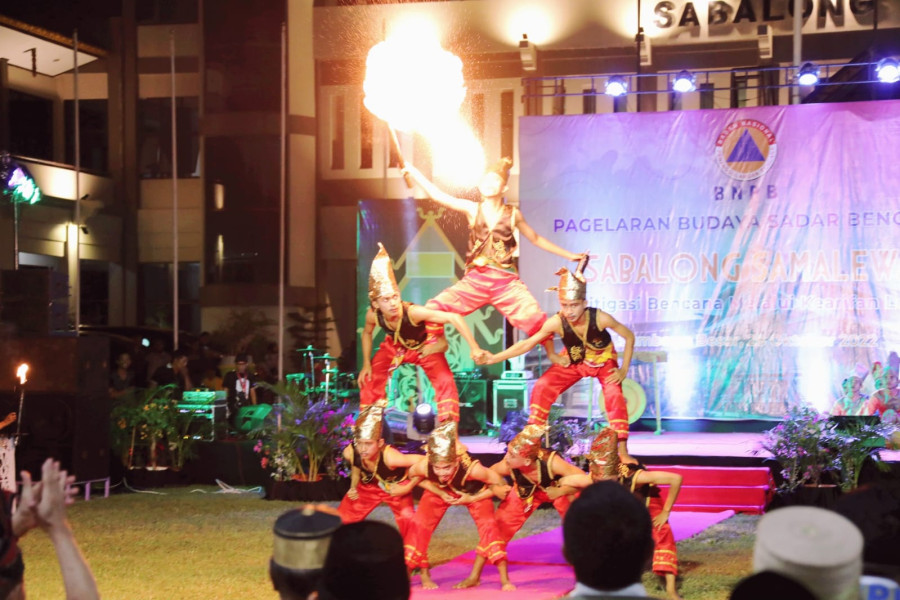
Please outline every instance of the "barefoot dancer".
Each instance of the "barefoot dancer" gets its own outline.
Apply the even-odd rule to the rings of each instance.
[[[429,308],[402,301],[390,257],[379,242],[379,251],[371,265],[369,280],[369,298],[372,304],[367,311],[362,336],[363,366],[358,377],[361,409],[384,397],[387,380],[395,368],[404,363],[417,365],[422,368],[434,388],[439,420],[459,421],[459,400],[454,378],[444,354],[447,345],[436,342],[428,343],[427,324],[440,328],[447,323],[451,323],[468,343],[474,357],[483,353],[460,315]],[[377,323],[387,332],[385,338],[371,361],[373,331]]]
[[[563,339],[569,365],[553,364],[539,379],[532,392],[529,423],[546,424],[552,403],[566,390],[584,377],[596,377],[602,386],[605,407],[609,424],[619,435],[619,455],[624,462],[637,462],[627,452],[629,428],[626,402],[622,390],[622,385],[630,365],[635,339],[633,332],[610,315],[598,309],[588,307],[586,300],[586,284],[580,272],[572,273],[565,268],[556,272],[560,277],[558,292],[561,311],[546,320],[540,330],[529,338],[515,344],[506,350],[481,360],[490,365],[523,354],[554,333]],[[625,339],[622,364],[618,364],[618,356],[607,329],[611,329]]]
[[[479,559],[497,565],[503,589],[510,589],[505,551],[497,532],[494,514],[492,486],[502,484],[501,477],[474,460],[458,446],[455,422],[446,422],[433,431],[427,442],[427,458],[413,466],[409,472],[410,477],[421,477],[425,479],[419,484],[424,490],[414,520],[414,544],[405,550],[408,569],[420,568],[423,589],[433,589],[438,587],[430,576],[427,550],[432,536],[450,505],[465,505],[474,520],[479,534],[479,542],[476,550]],[[456,588],[465,588],[477,586],[480,580],[470,577],[454,586]]]
[[[517,249],[516,231],[521,233],[539,248],[573,261],[579,260],[581,255],[568,252],[536,233],[526,221],[518,208],[503,202],[512,162],[504,157],[499,163],[486,172],[478,186],[481,201],[477,202],[454,197],[442,191],[410,164],[405,169],[432,199],[446,207],[466,214],[469,227],[469,237],[465,276],[425,304],[430,308],[466,315],[486,305],[492,305],[504,315],[513,326],[532,336],[546,320],[546,315],[518,276],[516,265]],[[553,355],[551,344],[547,355]]]
[[[608,427],[599,432],[592,444],[589,455],[590,475],[580,474],[563,477],[560,484],[582,489],[597,481],[608,480],[617,481],[627,488],[647,506],[652,520],[654,547],[652,570],[658,576],[664,578],[668,600],[681,600],[676,587],[678,570],[677,549],[673,532],[668,520],[672,508],[676,501],[683,480],[680,474],[646,469],[643,465],[621,463],[617,450],[617,433]],[[665,504],[661,498],[658,485],[668,485],[669,489]]]

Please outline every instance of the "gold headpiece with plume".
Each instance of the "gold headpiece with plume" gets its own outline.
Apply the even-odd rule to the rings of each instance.
[[[558,286],[549,288],[547,291],[557,291],[559,295],[560,300],[586,300],[586,280],[583,274],[583,270],[587,266],[588,260],[588,255],[586,252],[582,257],[573,273],[564,267],[559,269],[555,274],[560,277]]]
[[[427,451],[428,459],[431,464],[447,462],[454,462],[457,458],[457,423],[451,419],[443,423],[434,429],[430,435],[427,442]]]
[[[379,242],[379,250],[372,262],[370,269],[368,289],[369,300],[374,303],[380,297],[395,294],[399,294],[399,288],[395,276],[392,262],[388,254],[383,245]]]
[[[588,457],[591,476],[596,480],[616,479],[618,476],[619,459],[617,449],[618,438],[616,431],[608,427],[601,430],[592,442]]]
[[[362,409],[356,421],[354,429],[354,439],[358,441],[376,441],[382,438],[382,428],[383,412],[387,405],[387,399],[382,399]]]
[[[541,440],[550,428],[546,425],[528,424],[523,429],[508,445],[508,451],[512,452],[523,458],[527,458],[532,459],[536,457],[541,447]]]

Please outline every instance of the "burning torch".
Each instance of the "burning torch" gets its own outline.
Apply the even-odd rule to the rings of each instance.
[[[29,369],[29,364],[23,363],[17,367],[16,376],[19,381],[18,385],[19,391],[19,404],[16,421],[17,423],[14,444],[17,446],[21,431],[25,392],[25,385],[27,381],[27,373]]]
[[[406,168],[405,162],[395,130],[389,123],[388,128],[395,148],[397,153],[398,160],[398,164],[401,170]],[[403,176],[405,182],[408,189],[413,189],[413,183],[410,174],[404,171]]]

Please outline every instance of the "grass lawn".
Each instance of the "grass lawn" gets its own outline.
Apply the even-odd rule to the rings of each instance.
[[[268,580],[267,567],[272,545],[271,527],[278,515],[297,504],[263,500],[252,494],[223,494],[213,486],[158,489],[160,494],[126,493],[75,504],[69,514],[79,543],[90,564],[104,599],[194,599],[277,598]],[[684,579],[682,589],[685,600],[726,600],[731,586],[750,571],[754,530],[759,517],[738,515],[678,545]],[[33,531],[20,541],[26,562],[25,580],[30,600],[56,600],[64,597],[61,577],[52,548],[43,532]],[[433,538],[429,554],[435,566],[475,547],[478,532],[464,507],[451,507]],[[541,532],[559,526],[559,518],[554,510],[541,510],[527,522],[519,537]],[[389,509],[380,506],[372,517],[394,523]],[[663,595],[649,574],[644,578],[652,594]]]

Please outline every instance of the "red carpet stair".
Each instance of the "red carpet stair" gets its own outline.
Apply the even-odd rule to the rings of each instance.
[[[647,465],[648,469],[680,473],[683,478],[681,490],[673,510],[678,511],[717,512],[728,510],[752,514],[761,514],[773,494],[775,485],[769,469],[765,467],[718,467],[667,465]],[[664,486],[662,492],[664,499],[668,491]]]

